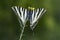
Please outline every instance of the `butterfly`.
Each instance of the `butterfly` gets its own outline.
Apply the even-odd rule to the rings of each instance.
[[[37,8],[37,9],[30,7],[27,9],[17,6],[15,6],[11,8],[13,9],[13,10],[18,17],[18,19],[20,23],[21,25],[22,23],[21,27],[26,24],[26,23],[29,18],[30,24],[30,28],[33,30],[36,26],[40,17],[47,11],[43,8]],[[28,11],[28,9],[29,9],[29,10]]]

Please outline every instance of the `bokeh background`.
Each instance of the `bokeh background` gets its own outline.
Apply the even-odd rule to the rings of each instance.
[[[0,40],[18,40],[21,32],[21,28],[19,23],[17,19],[17,17],[13,11],[12,11],[11,7],[14,6],[20,6],[21,8],[21,6],[25,8],[28,8],[29,6],[37,8],[45,8],[47,11],[39,20],[38,24],[34,30],[32,31],[29,26],[26,27],[23,35],[23,40],[60,40],[60,0],[0,0]],[[33,33],[34,33],[34,34],[33,35]]]

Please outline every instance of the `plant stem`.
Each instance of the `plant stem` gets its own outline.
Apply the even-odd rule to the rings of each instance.
[[[21,34],[19,40],[22,40],[23,33],[25,28],[25,24],[24,27],[22,29]]]

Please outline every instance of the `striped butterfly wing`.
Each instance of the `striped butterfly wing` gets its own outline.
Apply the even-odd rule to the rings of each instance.
[[[32,13],[30,17],[30,28],[33,30],[36,26],[40,17],[47,11],[43,8],[37,8],[39,9],[32,10],[31,13]]]
[[[27,9],[21,8],[23,7],[15,6],[13,7],[12,8],[12,9],[18,17],[18,21],[19,21],[21,27],[22,27],[26,24],[27,18]]]

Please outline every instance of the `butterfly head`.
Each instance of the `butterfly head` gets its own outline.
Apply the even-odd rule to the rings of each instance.
[[[34,10],[36,8],[32,7],[28,7],[29,10]]]

